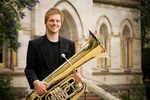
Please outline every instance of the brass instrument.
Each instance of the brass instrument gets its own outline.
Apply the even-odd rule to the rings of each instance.
[[[86,85],[84,81],[82,80],[79,82],[76,81],[74,75],[76,73],[77,67],[78,69],[81,65],[97,56],[101,56],[106,53],[107,54],[105,49],[104,49],[102,45],[97,39],[91,31],[89,31],[90,34],[88,39],[84,45],[79,52],[77,52],[74,56],[69,59],[52,73],[43,80],[44,81],[48,83],[47,90],[48,91],[46,94],[42,95],[38,95],[34,90],[27,96],[26,100],[76,100],[83,94],[86,89]],[[80,86],[76,86],[76,84],[80,84]]]

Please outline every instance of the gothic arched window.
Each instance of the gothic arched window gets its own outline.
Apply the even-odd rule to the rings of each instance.
[[[109,48],[110,44],[108,36],[108,31],[107,27],[105,23],[103,23],[100,27],[100,31],[99,29],[100,35],[100,39],[102,40],[100,40],[102,43],[104,47],[108,52],[109,50],[110,46]],[[108,71],[108,67],[110,66],[110,62],[109,59],[101,57],[99,58],[98,59],[98,65],[97,65],[99,69],[100,67],[101,71]]]
[[[132,42],[131,33],[129,28],[126,24],[123,28],[122,32],[121,45],[121,67],[122,67],[126,70],[128,71],[132,65],[132,57],[131,59],[132,55]]]

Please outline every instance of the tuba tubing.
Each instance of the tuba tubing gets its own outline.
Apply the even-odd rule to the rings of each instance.
[[[82,80],[80,84],[83,86],[76,90],[74,89],[74,85],[70,85],[69,89],[71,88],[73,90],[69,90],[74,92],[68,95],[68,91],[68,89],[63,90],[61,89],[57,89],[57,91],[60,90],[64,92],[58,93],[62,95],[58,95],[57,92],[52,92],[56,89],[54,88],[59,88],[63,85],[69,83],[67,82],[72,82],[76,80],[73,77],[77,69],[78,68],[85,63],[94,58],[98,56],[102,56],[105,55],[105,57],[109,57],[108,54],[102,45],[102,42],[101,44],[90,30],[89,33],[89,37],[85,44],[82,47],[79,52],[78,52],[64,63],[59,67],[52,73],[46,77],[43,81],[47,82],[48,83],[47,90],[49,92],[43,95],[40,95],[36,94],[34,90],[30,92],[28,96],[27,94],[26,100],[69,100],[76,100],[83,94],[86,89],[86,85],[84,81]],[[73,84],[71,83],[70,83],[69,84]],[[69,80],[70,78],[70,81]],[[57,95],[59,96],[56,96]]]

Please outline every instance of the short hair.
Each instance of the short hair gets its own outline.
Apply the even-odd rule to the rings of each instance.
[[[49,16],[51,15],[58,14],[61,16],[61,23],[63,23],[64,19],[64,14],[57,8],[50,8],[45,14],[45,21],[44,19],[45,25],[47,21]]]

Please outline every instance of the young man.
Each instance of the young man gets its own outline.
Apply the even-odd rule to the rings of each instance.
[[[27,61],[25,70],[25,74],[29,83],[31,89],[36,89],[34,90],[38,93],[36,94],[43,94],[47,92],[46,88],[47,84],[47,83],[43,82],[41,81],[55,70],[62,64],[66,61],[65,60],[61,55],[63,52],[68,60],[75,52],[75,43],[72,41],[65,38],[61,37],[59,31],[63,23],[64,18],[63,14],[59,9],[55,8],[51,8],[46,12],[45,17],[46,34],[45,35],[35,39],[29,41],[27,55]]]

